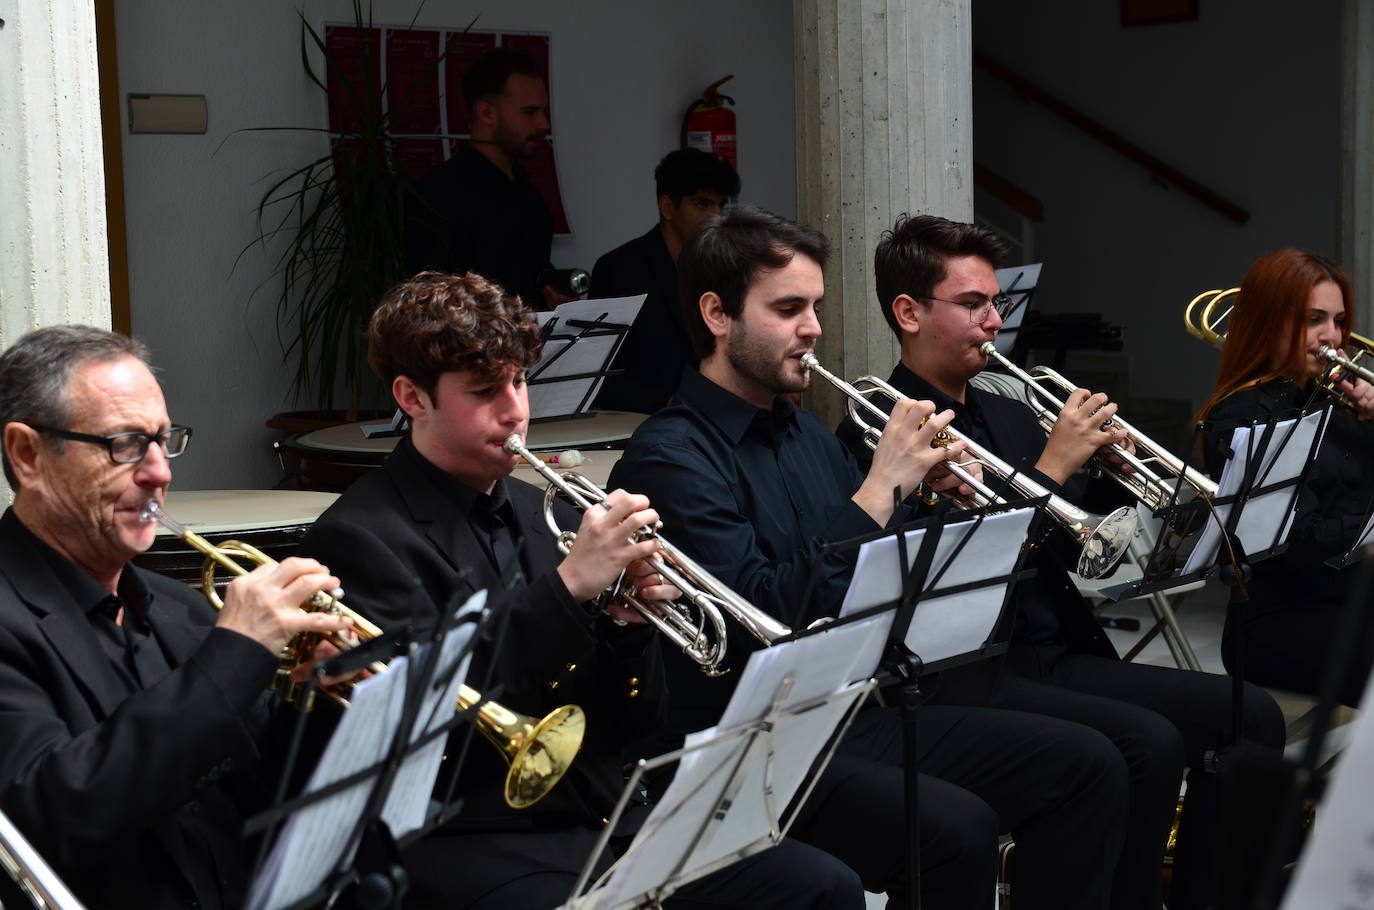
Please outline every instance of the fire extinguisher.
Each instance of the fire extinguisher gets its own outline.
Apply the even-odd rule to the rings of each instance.
[[[731,97],[721,94],[717,89],[734,76],[728,75],[705,88],[703,96],[692,103],[684,116],[680,143],[682,148],[692,148],[714,154],[738,170],[736,138],[736,114],[726,104],[732,106],[736,103]]]

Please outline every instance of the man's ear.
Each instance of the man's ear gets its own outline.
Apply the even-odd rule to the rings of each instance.
[[[412,422],[424,420],[435,407],[429,395],[407,376],[401,375],[394,379],[392,385],[392,394],[398,405],[407,415]]]
[[[657,200],[658,210],[661,221],[667,221],[671,220],[676,210],[677,206],[667,194],[660,194]]]
[[[471,112],[473,121],[479,122],[487,126],[493,125],[496,119],[496,112],[495,105],[488,99],[479,99],[474,101],[473,107]]]
[[[715,292],[707,292],[699,298],[699,305],[701,316],[709,332],[717,339],[722,338],[727,334],[731,317],[725,313],[723,302]]]
[[[892,301],[891,308],[901,333],[919,334],[925,311],[918,301],[906,294],[900,294]]]
[[[39,432],[20,422],[5,423],[3,434],[3,445],[13,471],[21,487],[31,488],[40,476],[38,466],[43,454],[40,450]]]

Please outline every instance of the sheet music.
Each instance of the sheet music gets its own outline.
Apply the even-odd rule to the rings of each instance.
[[[1374,777],[1374,706],[1371,702],[1371,683],[1367,682],[1353,737],[1335,769],[1333,780],[1319,806],[1313,831],[1306,844],[1295,875],[1282,905],[1282,910],[1374,908],[1374,792],[1368,785]]]
[[[842,696],[799,715],[783,715],[758,744],[754,760],[744,770],[733,799],[720,804],[731,781],[731,774],[751,744],[748,735],[711,741],[722,731],[713,727],[688,736],[684,744],[695,749],[684,755],[672,783],[636,837],[627,855],[597,896],[593,907],[611,907],[657,888],[679,869],[692,870],[736,854],[768,834],[768,819],[774,823],[804,783],[808,770],[863,688],[862,682],[846,688]],[[719,806],[704,837],[697,840],[705,813]],[[652,834],[654,849],[639,849]]]
[[[1012,574],[1035,509],[1029,507],[987,516],[981,523],[970,520],[945,525],[936,546],[924,590],[938,590]],[[926,664],[979,649],[990,636],[1004,604],[1007,584],[985,586],[949,595],[923,598],[915,609],[904,644]],[[918,529],[906,533],[907,565],[900,568],[899,548],[894,534],[861,545],[851,583],[841,607],[840,617],[896,601],[902,596],[902,579],[915,561],[926,530]],[[896,614],[891,610],[881,615],[885,637]],[[954,550],[963,545],[956,559]]]
[[[1011,310],[1003,316],[1003,325],[999,333],[999,339],[1002,348],[1009,351],[1029,307],[1029,300],[1038,283],[1043,263],[1035,263],[998,269],[995,273],[999,286],[1014,301]]]
[[[248,907],[266,910],[289,906],[316,890],[341,861],[376,780],[371,776],[326,799],[299,810],[288,819],[253,885]],[[406,695],[408,659],[403,656],[392,661],[387,670],[357,684],[326,749],[307,784],[306,792],[318,790],[382,761],[395,739]],[[441,737],[409,756],[395,778],[382,814],[397,838],[422,825],[447,738]],[[467,669],[467,656],[450,680],[441,675],[460,657],[477,626],[473,623],[461,623],[443,639],[436,682],[425,694],[410,740],[452,718],[458,690]],[[460,616],[482,611],[487,592],[475,593],[459,611]]]
[[[1317,411],[1302,417],[1279,421],[1274,425],[1268,451],[1263,453],[1255,480],[1256,486],[1265,486],[1299,475],[1314,450],[1314,440],[1319,446],[1318,433],[1324,431],[1325,411]],[[1295,516],[1296,499],[1292,487],[1285,487],[1265,495],[1249,498],[1235,532],[1247,552],[1265,550],[1277,542],[1285,540]],[[1230,444],[1234,456],[1227,461],[1218,485],[1218,497],[1235,496],[1246,476],[1251,447],[1266,430],[1262,424],[1256,427],[1244,426],[1235,429]],[[1215,506],[1215,518],[1208,518],[1183,569],[1184,575],[1210,567],[1215,563],[1221,546],[1222,530],[1230,514],[1231,504]],[[1295,423],[1299,424],[1288,438]]]
[[[592,373],[604,373],[625,337],[623,333],[612,332],[588,334],[575,342],[558,335],[577,335],[585,329],[568,325],[569,321],[592,322],[599,320],[609,326],[631,326],[646,298],[646,293],[627,297],[572,301],[562,304],[552,311],[535,313],[541,329],[547,332],[551,323],[553,336],[546,341],[539,363],[529,370],[528,375],[543,380]],[[561,417],[574,415],[583,401],[592,402],[599,390],[604,377],[575,379],[558,382],[536,382],[528,385],[531,418]]]

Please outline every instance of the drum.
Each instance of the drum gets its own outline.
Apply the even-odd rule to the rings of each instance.
[[[340,492],[374,468],[380,466],[396,445],[400,437],[365,438],[360,428],[374,420],[340,425],[295,435],[279,445],[278,452],[284,471],[301,489]],[[552,454],[571,449],[580,451],[585,461],[575,469],[603,487],[628,438],[647,416],[639,413],[601,411],[582,417],[530,424],[527,442],[530,449],[540,454]],[[521,463],[512,476],[543,486],[542,481],[532,467]]]
[[[220,490],[216,491],[174,491],[167,495],[163,508],[169,516],[214,543],[235,539],[253,545],[278,562],[294,554],[309,527],[337,498],[337,494],[323,492],[278,490]],[[203,556],[163,527],[159,528],[154,545],[132,560],[136,566],[185,582],[199,590]],[[229,578],[222,570],[218,578],[226,585]]]

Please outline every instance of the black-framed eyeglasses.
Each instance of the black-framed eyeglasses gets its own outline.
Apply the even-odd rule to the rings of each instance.
[[[112,461],[117,464],[133,464],[143,460],[151,444],[155,442],[159,444],[166,458],[176,458],[186,450],[192,431],[188,426],[173,426],[157,435],[140,432],[129,432],[103,436],[81,433],[33,424],[27,424],[33,429],[61,439],[88,443],[105,447]]]
[[[986,321],[991,310],[995,308],[998,313],[999,317],[1007,315],[1014,302],[1009,294],[1000,293],[994,297],[975,300],[956,300],[927,296],[922,296],[916,299],[931,301],[948,302],[964,308],[968,311],[970,325],[981,325]]]

